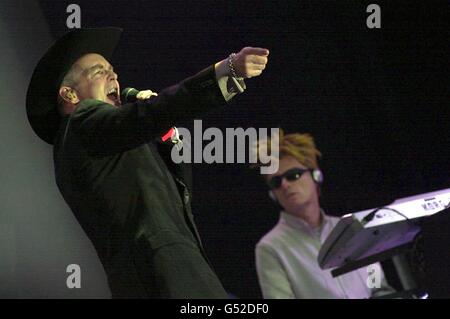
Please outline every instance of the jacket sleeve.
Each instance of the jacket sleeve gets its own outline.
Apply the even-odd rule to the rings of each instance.
[[[264,299],[293,299],[295,296],[285,271],[275,253],[270,247],[264,245],[258,244],[256,248],[256,265],[259,282]]]
[[[162,135],[172,126],[177,126],[215,107],[223,106],[226,102],[215,77],[214,66],[212,66],[187,79],[178,84],[167,88],[160,92],[157,96],[147,100],[140,100],[134,103],[125,104],[119,107],[97,100],[83,100],[69,119],[68,128],[81,139],[83,145],[89,153],[96,155],[110,155],[132,149]]]

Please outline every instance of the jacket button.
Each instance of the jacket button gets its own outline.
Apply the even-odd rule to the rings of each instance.
[[[184,203],[187,204],[189,203],[189,196],[190,198],[189,193],[185,188],[184,193]]]

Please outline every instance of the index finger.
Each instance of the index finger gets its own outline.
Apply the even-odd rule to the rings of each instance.
[[[245,54],[252,55],[268,56],[269,54],[269,50],[264,48],[254,47],[247,47],[243,50]]]

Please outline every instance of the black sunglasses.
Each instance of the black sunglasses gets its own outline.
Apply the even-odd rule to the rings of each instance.
[[[293,168],[286,171],[286,172],[281,175],[279,175],[275,176],[268,180],[268,184],[269,188],[273,190],[278,188],[281,186],[283,177],[287,179],[285,180],[291,181],[298,180],[302,175],[304,173],[312,170],[308,169],[297,168]]]

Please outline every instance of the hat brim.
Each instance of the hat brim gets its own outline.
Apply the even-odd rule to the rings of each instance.
[[[101,55],[107,59],[111,58],[120,38],[123,29],[112,27],[105,28],[85,29],[76,29],[67,33],[54,43],[48,50],[38,63],[34,71],[28,88],[26,100],[26,108],[28,119],[35,133],[46,142],[53,145],[56,134],[59,126],[60,118],[57,109],[57,96],[60,85],[64,77],[74,63],[82,56],[89,53],[96,53]]]

